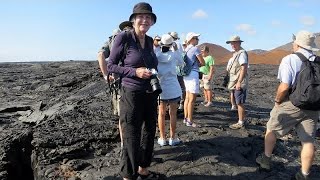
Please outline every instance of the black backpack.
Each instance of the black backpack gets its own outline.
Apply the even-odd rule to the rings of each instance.
[[[301,109],[317,111],[318,110],[320,110],[320,57],[316,55],[314,62],[309,61],[303,54],[296,52],[298,53],[294,53],[299,57],[302,62],[301,69],[293,86],[291,90],[289,95],[289,99],[292,103],[292,104]]]

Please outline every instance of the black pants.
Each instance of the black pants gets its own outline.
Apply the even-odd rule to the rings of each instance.
[[[183,78],[183,76],[177,76],[182,92],[182,96],[181,99],[180,104],[183,104],[184,103],[185,95],[186,95],[185,86]]]
[[[120,104],[120,120],[123,136],[123,148],[121,156],[120,169],[120,175],[126,178],[135,179],[138,175],[137,171],[139,166],[145,168],[150,166],[153,154],[154,142],[156,128],[157,112],[157,99],[158,95],[152,93],[148,93],[140,91],[134,91],[127,89],[129,88],[122,87],[121,91]]]

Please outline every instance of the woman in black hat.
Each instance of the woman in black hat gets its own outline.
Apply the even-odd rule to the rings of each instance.
[[[151,88],[150,79],[154,77],[150,69],[157,69],[158,62],[153,50],[153,39],[145,34],[156,21],[157,17],[152,11],[152,7],[147,3],[142,2],[135,5],[132,13],[129,19],[133,25],[133,30],[120,33],[116,38],[108,62],[108,71],[112,73],[118,73],[122,78],[122,82],[120,104],[120,120],[123,136],[123,146],[120,167],[120,175],[125,179],[159,179],[159,175],[146,169],[150,166],[153,154],[154,142],[156,128],[157,112],[157,99],[159,94]],[[124,59],[121,67],[119,64],[120,59]]]

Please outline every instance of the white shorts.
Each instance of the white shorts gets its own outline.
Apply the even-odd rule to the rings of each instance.
[[[193,69],[190,74],[188,76],[184,76],[183,78],[185,85],[186,92],[191,92],[189,93],[198,94],[199,92],[199,88],[200,90],[199,85],[200,87],[199,78],[199,73],[197,71],[193,71]]]

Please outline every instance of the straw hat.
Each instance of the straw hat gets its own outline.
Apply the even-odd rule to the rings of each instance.
[[[235,35],[233,36],[231,36],[229,40],[225,42],[228,44],[232,42],[243,42],[240,38],[239,36]]]

